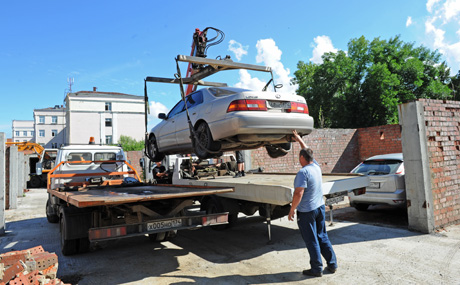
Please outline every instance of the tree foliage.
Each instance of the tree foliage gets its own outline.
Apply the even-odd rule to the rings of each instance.
[[[121,135],[119,140],[118,143],[120,144],[124,151],[136,151],[143,150],[144,148],[144,142],[143,140],[137,141],[133,138],[129,136]]]
[[[405,43],[397,36],[387,41],[379,38],[369,41],[364,36],[350,40],[348,44],[348,52],[341,51],[323,54],[323,64],[306,63],[299,60],[293,81],[298,85],[297,93],[305,97],[309,106],[310,114],[321,123],[320,127],[349,128],[365,127],[398,123],[398,104],[420,98],[443,99],[452,99],[450,71],[445,62],[440,62],[441,54],[422,46],[415,48],[413,43]]]

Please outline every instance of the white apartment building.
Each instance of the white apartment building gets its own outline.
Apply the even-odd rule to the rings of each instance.
[[[34,121],[30,120],[13,120],[12,123],[12,142],[24,142],[33,141],[34,137]]]
[[[46,148],[57,148],[64,144],[65,140],[65,128],[66,124],[65,117],[65,108],[61,105],[56,105],[52,107],[40,109],[34,109],[35,135],[34,141]]]
[[[66,109],[66,120],[67,124],[65,140],[66,144],[84,144],[88,143],[90,137],[94,137],[96,144],[116,144],[121,135],[129,136],[137,140],[143,140],[145,134],[144,101],[144,97],[140,96],[111,92],[98,92],[95,87],[92,91],[81,91],[74,93],[68,93],[65,99]]]

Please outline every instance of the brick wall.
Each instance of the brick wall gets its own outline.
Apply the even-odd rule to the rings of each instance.
[[[372,127],[366,128],[358,128],[358,138],[359,160],[361,161],[375,155],[391,153],[402,153],[401,132],[400,125],[385,125],[383,126]]]
[[[140,165],[139,161],[143,156],[143,151],[128,151],[126,152],[127,160],[131,162],[130,163],[136,170],[141,178],[144,179],[143,170]]]
[[[356,133],[356,129],[316,129],[310,135],[302,137],[307,145],[313,150],[315,159],[319,162],[324,173],[328,173],[333,172],[337,173],[342,172],[348,172],[356,166],[360,162],[358,156],[358,142]],[[298,156],[300,148],[299,143],[293,143],[293,150],[285,156],[280,158],[274,159],[270,158],[267,154],[265,148],[260,148],[251,152],[252,168],[263,167],[265,172],[297,172],[301,166],[298,161]]]
[[[423,104],[426,132],[427,148],[431,173],[431,186],[433,198],[433,204],[435,224],[436,228],[458,223],[460,222],[460,116],[460,102],[454,101],[445,101],[424,99],[419,101]]]

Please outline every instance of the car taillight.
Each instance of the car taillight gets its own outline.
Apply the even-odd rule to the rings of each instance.
[[[401,164],[397,170],[395,174],[403,174],[404,176],[405,172],[404,164]]]
[[[267,111],[266,101],[264,100],[248,100],[243,99],[239,100],[236,100],[232,101],[228,107],[227,112],[240,111]]]
[[[291,108],[286,111],[294,113],[300,113],[309,114],[309,112],[307,104],[303,103],[295,102],[291,102]]]

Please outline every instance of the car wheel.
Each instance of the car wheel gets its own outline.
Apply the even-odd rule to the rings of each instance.
[[[361,211],[366,211],[368,209],[369,205],[367,204],[355,204],[353,205],[356,210]]]
[[[155,136],[152,134],[149,138],[146,145],[147,149],[147,153],[150,159],[155,162],[158,162],[163,160],[165,156],[164,153],[159,152],[157,142]]]
[[[265,146],[267,153],[271,158],[277,158],[285,156],[291,149],[292,146],[291,143],[282,143],[284,144],[269,145]]]
[[[35,175],[33,175],[32,177],[31,175],[30,182],[30,188],[38,188],[42,185],[42,181],[39,176]]]
[[[199,158],[204,159],[210,158],[214,156],[217,156],[221,153],[218,153],[220,146],[220,142],[214,142],[212,136],[211,132],[208,126],[204,121],[196,127],[195,132],[195,153]]]

